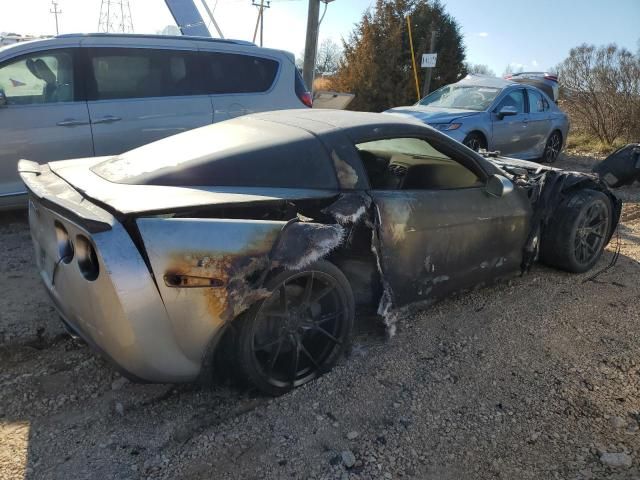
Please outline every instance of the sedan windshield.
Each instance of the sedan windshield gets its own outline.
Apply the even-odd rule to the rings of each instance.
[[[453,84],[441,88],[430,94],[421,100],[419,104],[423,106],[439,107],[478,111],[482,111],[488,108],[499,93],[501,89],[474,85],[467,85]]]

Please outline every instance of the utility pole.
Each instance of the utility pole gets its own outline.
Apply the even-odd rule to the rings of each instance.
[[[59,33],[59,30],[58,15],[63,13],[62,12],[62,11],[58,9],[58,3],[54,0],[52,2],[52,8],[50,11],[50,13],[54,14],[55,18],[56,30],[56,35],[60,34]]]
[[[315,66],[319,28],[319,20],[320,0],[309,0],[307,27],[304,59],[303,68],[303,78],[307,87],[311,92],[313,89],[313,85]]]
[[[429,94],[430,90],[430,86],[433,68],[426,68],[425,76],[422,95],[425,96]],[[435,53],[435,44],[437,33],[434,29],[431,33],[430,45],[428,53]]]
[[[254,2],[251,4],[259,8],[257,20],[256,25],[254,32],[253,43],[255,43],[258,30],[260,27],[260,46],[263,47],[263,37],[264,15],[264,8],[270,8],[270,1],[267,1],[265,6],[265,0],[260,0],[260,3]]]

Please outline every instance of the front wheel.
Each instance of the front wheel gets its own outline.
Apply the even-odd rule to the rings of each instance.
[[[268,395],[279,395],[314,379],[331,369],[346,349],[350,340],[354,318],[354,298],[348,281],[339,269],[327,261],[319,261],[301,271],[285,271],[273,277],[265,287],[273,293],[269,297],[257,303],[239,319],[236,352],[239,375]]]
[[[601,256],[609,236],[612,223],[612,209],[610,199],[602,192],[586,189],[574,193],[564,204],[560,206],[544,231],[541,242],[541,262],[570,272],[581,273],[587,271],[592,268]]]

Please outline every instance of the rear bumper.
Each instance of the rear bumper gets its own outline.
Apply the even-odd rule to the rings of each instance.
[[[151,382],[178,382],[195,380],[201,369],[201,362],[195,362],[186,356],[176,341],[176,333],[149,270],[125,228],[108,213],[83,199],[83,209],[90,209],[95,218],[100,218],[101,231],[93,232],[85,225],[70,219],[74,215],[56,211],[63,208],[56,202],[56,210],[49,208],[32,190],[29,205],[29,220],[38,270],[44,285],[56,308],[67,324],[99,352],[109,359],[130,378]],[[83,237],[93,246],[99,272],[95,279],[87,278],[81,267],[81,252],[77,246]],[[74,247],[72,254],[63,255],[60,225],[66,232],[66,236]],[[95,221],[89,221],[89,227],[96,227]]]

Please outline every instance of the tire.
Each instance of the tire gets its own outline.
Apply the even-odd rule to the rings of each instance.
[[[469,148],[477,152],[480,149],[487,149],[487,144],[486,140],[483,135],[477,132],[472,132],[466,136],[462,143]]]
[[[578,273],[586,272],[594,266],[601,256],[608,239],[612,223],[612,207],[609,198],[601,192],[587,189],[575,192],[559,207],[542,234],[541,243],[541,261],[547,265],[571,272]]]
[[[554,163],[557,159],[560,153],[562,145],[562,137],[559,131],[555,130],[557,131],[553,131],[547,140],[541,161],[544,163]]]
[[[272,292],[271,296],[255,304],[237,320],[237,334],[235,338],[236,372],[240,380],[256,387],[264,393],[275,396],[283,394],[318,377],[331,369],[349,346],[354,322],[355,301],[349,282],[341,271],[330,262],[321,260],[299,271],[284,271],[271,278],[265,286]]]

